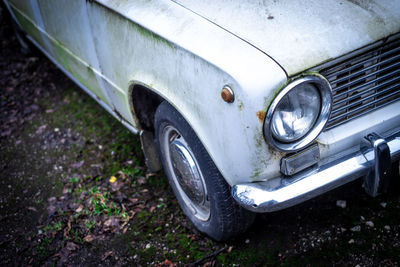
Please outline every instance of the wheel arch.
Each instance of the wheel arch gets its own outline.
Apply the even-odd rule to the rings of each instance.
[[[129,101],[133,115],[139,130],[149,131],[154,133],[154,117],[157,107],[165,100],[155,89],[148,85],[144,83],[137,81],[132,81],[129,87]]]

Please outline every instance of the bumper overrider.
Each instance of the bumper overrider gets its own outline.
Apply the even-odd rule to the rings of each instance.
[[[368,194],[375,196],[385,191],[391,176],[391,170],[392,162],[397,162],[400,158],[400,130],[385,139],[374,133],[369,134],[362,139],[359,151],[346,156],[340,159],[324,164],[313,170],[306,170],[294,176],[282,176],[268,181],[262,182],[248,183],[238,184],[232,187],[232,194],[234,198],[240,205],[249,210],[256,212],[270,212],[280,210],[300,203],[364,176],[364,181],[363,186]]]

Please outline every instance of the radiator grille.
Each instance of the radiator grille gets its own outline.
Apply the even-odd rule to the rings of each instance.
[[[333,105],[331,114],[325,129],[328,130],[344,123],[352,119],[357,118],[400,99],[400,35],[392,40],[372,49],[368,50],[363,53],[329,67],[321,70],[320,73],[328,79],[331,85],[333,94]]]

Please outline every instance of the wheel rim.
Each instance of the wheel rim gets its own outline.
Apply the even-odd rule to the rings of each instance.
[[[185,204],[196,218],[202,221],[207,221],[210,216],[210,204],[203,176],[196,159],[186,141],[176,128],[169,125],[163,129],[161,144],[164,152],[168,170],[177,189]]]

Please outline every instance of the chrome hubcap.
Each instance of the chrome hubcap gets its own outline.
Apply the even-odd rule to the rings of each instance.
[[[166,155],[166,159],[169,171],[172,175],[173,181],[184,201],[186,205],[194,216],[203,221],[207,221],[210,216],[210,204],[207,195],[206,187],[202,173],[194,156],[190,148],[183,137],[180,134],[177,129],[171,126],[168,126],[164,128],[162,139],[162,147]]]

